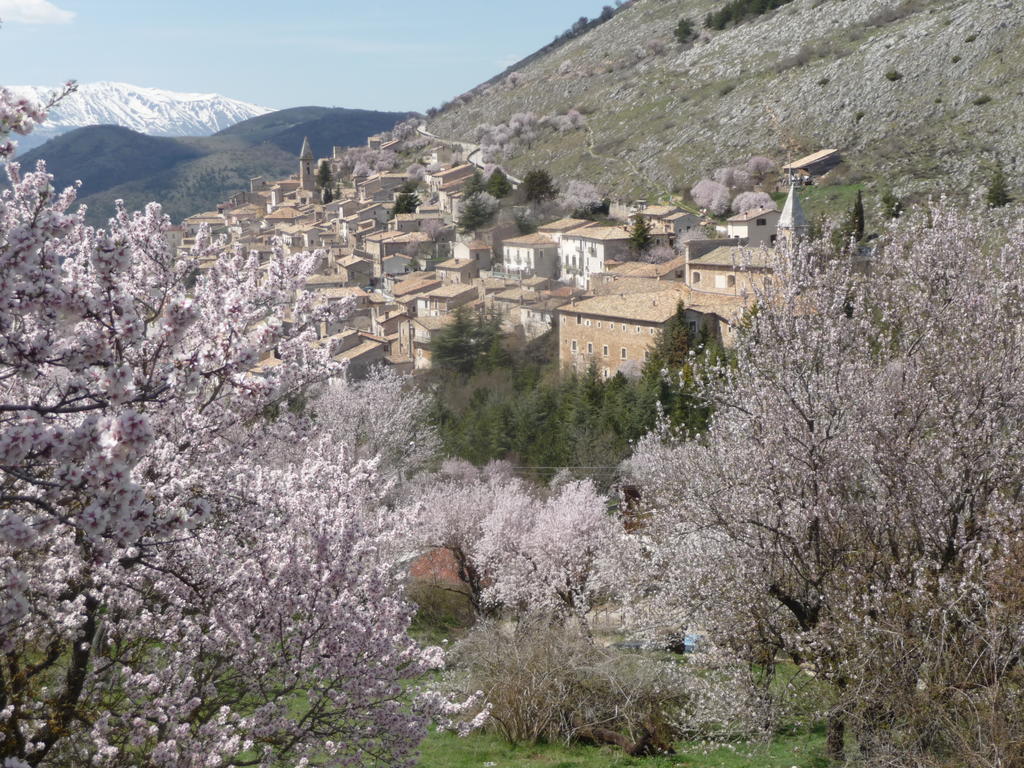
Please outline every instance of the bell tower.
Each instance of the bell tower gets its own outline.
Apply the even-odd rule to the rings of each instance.
[[[312,191],[315,187],[314,164],[314,157],[307,137],[305,137],[303,143],[299,158],[299,175],[300,187]]]
[[[797,241],[806,237],[809,229],[809,225],[801,205],[797,191],[798,183],[796,179],[791,178],[789,192],[777,226],[778,236],[778,242],[785,242],[791,247],[795,245]]]

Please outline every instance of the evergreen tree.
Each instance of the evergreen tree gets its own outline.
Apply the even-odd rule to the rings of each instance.
[[[490,224],[494,219],[497,213],[498,207],[495,200],[487,192],[475,194],[466,199],[462,207],[458,223],[459,231],[463,234],[469,234]]]
[[[396,196],[393,211],[393,215],[415,213],[422,201],[415,192],[402,191]]]
[[[558,192],[549,173],[541,168],[530,171],[526,174],[520,187],[527,202],[541,202],[555,198]]]
[[[332,187],[333,181],[333,177],[330,165],[328,162],[322,162],[319,166],[316,177],[316,186],[322,190],[328,190]]]
[[[903,214],[903,206],[900,200],[891,189],[887,189],[883,194],[880,201],[881,203],[883,214],[887,219],[897,219]]]
[[[463,196],[468,199],[470,197],[484,191],[488,191],[481,173],[478,169],[469,179],[462,189]]]
[[[508,196],[512,191],[512,186],[507,176],[502,169],[496,168],[487,180],[486,191],[497,199],[501,199]]]
[[[432,366],[442,372],[468,377],[478,370],[487,371],[506,362],[506,356],[501,346],[500,320],[494,316],[479,315],[475,317],[464,307],[458,307],[453,314],[453,321],[431,342]]]
[[[637,255],[642,254],[648,250],[652,244],[653,240],[650,221],[643,215],[638,214],[633,217],[632,225],[629,234],[631,246]]]
[[[333,190],[333,176],[329,162],[321,162],[318,168],[315,180],[316,186],[320,190],[321,202],[326,205],[334,199]]]
[[[865,216],[861,189],[858,190],[855,202],[851,212],[851,225],[852,235],[858,243],[863,240],[865,228]]]
[[[643,370],[643,377],[660,376],[662,370],[679,371],[689,362],[689,353],[693,346],[693,337],[682,301],[677,304],[676,312],[665,324],[656,339]]]
[[[694,36],[695,31],[693,23],[687,18],[683,16],[679,21],[675,29],[674,34],[676,39],[680,44],[684,44],[690,41]]]
[[[1006,205],[1010,202],[1011,198],[1008,191],[1005,175],[1002,168],[997,168],[993,174],[990,181],[986,196],[986,200],[989,206],[995,208],[1002,207]]]

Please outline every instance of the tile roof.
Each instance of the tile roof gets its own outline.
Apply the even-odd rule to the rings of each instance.
[[[440,281],[431,277],[431,279],[405,280],[397,282],[393,288],[392,294],[396,297],[428,291],[441,285]]]
[[[454,319],[454,315],[443,315],[435,317],[417,317],[413,319],[414,323],[419,325],[428,331],[439,330],[452,323]]]
[[[476,294],[477,290],[473,285],[451,284],[434,289],[427,294],[431,298],[456,298],[471,293]]]
[[[470,267],[478,263],[472,260],[460,260],[456,258],[451,258],[435,265],[436,269],[460,269]]]
[[[838,149],[823,149],[792,162],[782,166],[782,170],[786,171],[791,170],[797,170],[826,158],[833,154],[838,152]]]
[[[303,215],[295,207],[285,206],[275,210],[264,218],[269,220],[274,219],[282,219],[280,220],[300,218]]]
[[[752,220],[770,213],[778,213],[778,209],[774,205],[770,208],[764,207],[760,207],[740,213],[728,218],[727,221],[732,222],[744,222]]]
[[[618,226],[588,226],[565,233],[564,237],[576,237],[604,241],[620,241],[627,240],[631,237],[629,233],[624,227]]]
[[[706,266],[745,267],[763,268],[771,266],[771,251],[741,246],[721,246],[689,262],[691,266]]]
[[[544,234],[538,232],[533,234],[523,235],[501,241],[503,246],[519,247],[522,246],[529,247],[534,246],[547,247],[556,246],[557,242]]]
[[[563,218],[537,227],[539,232],[566,232],[575,229],[591,226],[596,226],[596,222],[590,220],[574,218]]]

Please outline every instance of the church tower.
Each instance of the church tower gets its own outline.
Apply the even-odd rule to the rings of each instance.
[[[806,237],[808,233],[809,226],[797,193],[797,181],[791,179],[789,192],[777,226],[778,236],[778,242],[785,242],[791,246],[795,245],[797,241]]]
[[[311,190],[315,190],[314,157],[307,136],[304,140],[299,158],[299,179],[301,189]]]

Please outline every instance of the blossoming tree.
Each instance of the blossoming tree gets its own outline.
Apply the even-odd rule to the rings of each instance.
[[[293,397],[342,372],[315,338],[314,327],[340,310],[321,306],[301,290],[320,255],[275,253],[268,262],[200,236],[187,258],[173,253],[164,238],[168,222],[155,204],[131,216],[121,207],[105,230],[86,226],[71,189],[56,194],[43,167],[24,175],[10,163],[11,188],[0,195],[0,597],[0,757],[9,765],[267,765],[308,760],[310,764],[406,763],[423,732],[425,714],[405,705],[402,684],[438,661],[436,652],[420,650],[405,634],[410,614],[381,546],[393,534],[365,512],[377,503],[376,467],[286,407]],[[0,92],[0,127],[23,132],[43,115]],[[280,363],[255,374],[259,361],[273,349]]]
[[[842,758],[846,724],[854,728],[865,762],[880,765],[938,765],[951,754],[958,765],[1008,765],[1019,759],[1024,720],[1019,694],[1024,643],[1024,585],[1019,578],[1024,484],[1024,227],[1018,217],[979,211],[966,213],[944,201],[920,211],[881,241],[868,269],[851,258],[823,262],[804,246],[778,265],[780,279],[762,293],[741,334],[734,363],[709,379],[706,395],[717,409],[708,434],[697,441],[646,439],[631,462],[651,507],[641,583],[656,608],[678,625],[699,628],[752,661],[767,665],[780,652],[833,684],[837,699],[830,712],[829,745],[833,758]]]

